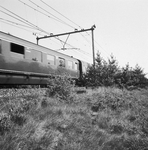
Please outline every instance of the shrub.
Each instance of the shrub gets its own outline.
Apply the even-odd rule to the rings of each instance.
[[[48,84],[48,90],[46,91],[46,95],[51,97],[55,97],[59,98],[63,100],[68,100],[68,99],[70,96],[74,86],[74,83],[71,78],[65,75],[61,76],[56,76],[55,78],[49,79]]]

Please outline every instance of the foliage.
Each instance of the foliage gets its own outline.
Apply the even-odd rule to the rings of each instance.
[[[130,67],[129,64],[126,64],[126,66],[121,68],[118,65],[118,63],[114,56],[112,54],[110,57],[107,61],[102,58],[100,53],[98,53],[96,59],[96,63],[95,67],[93,66],[88,67],[87,73],[85,75],[84,74],[82,79],[85,84],[85,86],[93,87],[106,86],[106,87],[111,86],[116,86],[120,88],[134,89],[135,88],[143,88],[147,87],[148,83],[148,80],[143,72],[143,69],[137,64],[134,69]]]
[[[117,85],[120,86],[124,87],[128,89],[144,88],[148,86],[148,80],[145,76],[145,73],[144,75],[142,68],[137,65],[136,64],[135,68],[130,67],[128,63],[126,66],[121,69],[119,73],[115,75],[115,80]]]
[[[54,78],[48,80],[48,89],[46,93],[49,97],[55,97],[59,98],[63,100],[68,100],[68,99],[70,96],[74,86],[74,81],[68,76],[65,75],[61,76],[57,76]]]

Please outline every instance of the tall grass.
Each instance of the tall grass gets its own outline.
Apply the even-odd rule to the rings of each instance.
[[[48,94],[50,88],[45,91],[42,89],[34,89],[36,90],[26,89],[23,93],[21,89],[9,91],[8,95],[6,91],[1,90],[0,121],[0,149],[3,150],[144,150],[148,149],[148,93],[146,90],[138,91],[139,90],[132,91],[122,90],[115,88],[99,88],[95,90],[89,90],[85,93],[78,94],[71,91],[66,97],[59,96],[55,96]],[[56,84],[52,83],[55,87]]]

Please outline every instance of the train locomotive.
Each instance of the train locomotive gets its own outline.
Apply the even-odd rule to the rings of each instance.
[[[83,73],[85,73],[87,68],[89,64],[85,62],[75,58],[69,56],[47,48],[33,43],[17,37],[11,35],[0,31],[0,86],[21,85],[46,85],[47,83],[47,78],[61,75],[65,73],[74,79],[77,79],[81,77]]]

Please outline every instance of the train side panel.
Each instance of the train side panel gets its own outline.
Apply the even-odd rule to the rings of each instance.
[[[0,31],[0,80],[0,84],[45,84],[48,76],[55,75],[60,75],[64,73],[68,74],[69,75],[73,78],[78,78],[79,76],[79,62],[75,59],[60,53],[55,52],[51,50],[23,40],[3,33],[2,35]]]

